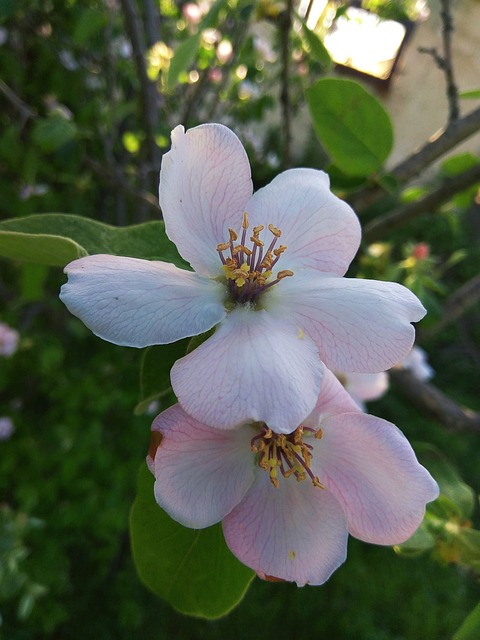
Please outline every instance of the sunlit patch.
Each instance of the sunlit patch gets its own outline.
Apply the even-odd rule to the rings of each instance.
[[[318,477],[314,476],[310,468],[313,446],[305,442],[303,438],[312,437],[320,440],[323,434],[321,429],[315,430],[301,425],[292,433],[288,435],[275,433],[264,425],[259,433],[251,441],[251,450],[258,455],[258,466],[269,473],[270,480],[275,488],[279,488],[279,472],[285,479],[294,476],[299,483],[309,477],[313,485],[318,488],[325,489]]]
[[[271,280],[274,268],[287,247],[283,245],[276,247],[277,242],[283,233],[271,223],[267,228],[274,237],[265,251],[265,244],[259,237],[265,227],[261,225],[255,226],[249,240],[251,244],[247,246],[248,215],[245,211],[242,226],[242,235],[240,243],[236,244],[238,236],[234,229],[229,229],[230,238],[228,242],[218,244],[217,249],[223,266],[223,270],[227,279],[231,301],[242,303],[254,303],[264,291],[272,287],[285,277],[289,277],[294,275],[293,271],[287,270],[278,271],[276,277]],[[223,254],[228,251],[230,255]]]

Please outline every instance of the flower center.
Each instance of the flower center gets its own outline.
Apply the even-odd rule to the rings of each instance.
[[[312,457],[312,446],[303,441],[304,437],[312,436],[317,439],[321,439],[323,434],[321,429],[315,430],[301,425],[292,433],[288,435],[275,433],[264,425],[260,433],[251,439],[251,450],[258,455],[258,466],[269,473],[270,480],[275,488],[279,488],[278,471],[286,478],[294,475],[298,483],[305,480],[308,476],[314,486],[322,489],[326,487],[314,476],[310,468]]]
[[[265,244],[259,237],[264,228],[263,224],[253,228],[253,234],[250,238],[251,248],[247,246],[248,215],[245,211],[242,226],[242,235],[240,243],[236,244],[238,236],[234,229],[229,229],[230,238],[229,242],[218,244],[217,248],[228,283],[230,297],[232,301],[241,303],[250,302],[255,302],[264,291],[276,284],[282,279],[294,275],[293,271],[287,270],[279,271],[275,279],[270,280],[274,267],[287,247],[283,245],[275,246],[282,233],[278,228],[271,224],[267,226],[273,237],[268,248],[264,250]],[[228,250],[231,255],[223,256]]]

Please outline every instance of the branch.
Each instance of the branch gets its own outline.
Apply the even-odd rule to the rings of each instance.
[[[480,130],[480,107],[466,116],[449,124],[445,130],[437,132],[422,148],[401,162],[388,172],[401,185],[416,177],[426,168],[439,158],[456,146]],[[349,202],[359,213],[385,195],[385,190],[377,184],[356,192],[349,197]]]
[[[0,91],[19,112],[24,122],[31,118],[35,118],[37,115],[37,111],[22,101],[4,81],[0,79]]]
[[[147,191],[134,189],[129,183],[126,175],[120,170],[113,168],[107,168],[100,162],[91,158],[85,157],[85,162],[94,172],[116,188],[133,197],[138,200],[140,200],[151,207],[155,209],[157,216],[160,209],[157,197]]]
[[[151,47],[159,41],[160,41],[160,15],[156,3],[152,0],[143,0],[144,12],[144,20],[148,46]]]
[[[283,156],[283,168],[286,169],[291,166],[291,109],[289,88],[290,80],[290,32],[292,24],[292,20],[293,0],[288,0],[286,10],[279,15],[280,23],[281,55],[282,64],[281,71],[281,88],[280,97],[282,117],[282,126],[284,139]]]
[[[447,95],[449,106],[449,122],[453,122],[457,120],[460,115],[458,95],[458,90],[455,82],[453,68],[453,59],[451,47],[451,35],[454,31],[453,20],[451,13],[450,0],[439,0],[442,8],[440,13],[442,21],[443,60],[444,64],[443,69],[445,76],[447,87]]]
[[[468,431],[480,433],[480,415],[467,408],[461,407],[430,383],[420,380],[407,370],[400,368],[394,368],[389,371],[390,378],[396,388],[411,402],[422,411],[428,414],[453,432]]]
[[[480,300],[480,274],[470,279],[447,300],[444,306],[442,318],[433,327],[426,329],[417,328],[417,337],[420,342],[431,337],[450,324],[458,320],[475,304]]]
[[[141,22],[135,4],[132,0],[121,0],[122,9],[124,14],[126,27],[131,43],[138,74],[140,81],[140,85],[143,119],[145,128],[147,153],[151,166],[159,166],[159,150],[155,140],[155,135],[157,126],[158,108],[158,96],[155,85],[148,79],[145,62],[145,56],[146,50],[143,42],[143,38]]]
[[[419,200],[400,207],[388,213],[373,220],[364,227],[363,234],[363,239],[368,243],[374,242],[382,238],[391,231],[400,227],[420,215],[427,213],[432,213],[437,210],[439,206],[450,199],[453,194],[460,192],[480,181],[480,164],[479,164],[456,176],[445,180],[440,187],[433,191],[423,198]]]

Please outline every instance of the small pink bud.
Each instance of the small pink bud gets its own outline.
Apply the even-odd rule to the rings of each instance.
[[[420,242],[414,246],[412,250],[411,255],[418,260],[422,260],[426,259],[429,255],[430,251],[429,245],[423,242]]]

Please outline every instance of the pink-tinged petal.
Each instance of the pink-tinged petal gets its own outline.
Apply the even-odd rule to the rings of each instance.
[[[243,306],[232,311],[211,337],[193,352],[177,361],[171,371],[172,386],[181,406],[192,416],[210,426],[222,429],[233,428],[241,424],[259,421],[266,423],[278,433],[291,433],[311,411],[316,404],[324,367],[319,358],[314,343],[284,320],[273,318],[264,310],[255,311],[249,306]]]
[[[361,234],[358,218],[349,205],[334,195],[329,188],[329,178],[324,172],[312,169],[291,169],[280,174],[268,185],[254,194],[247,207],[252,226],[272,224],[283,232],[279,243],[288,247],[278,263],[280,270],[306,267],[343,275],[358,250]],[[261,237],[264,242],[268,235],[265,230]]]
[[[379,418],[361,413],[339,415],[328,419],[322,424],[323,436],[321,440],[312,440],[313,450],[312,470],[335,496],[343,507],[348,523],[349,532],[356,537],[367,542],[390,545],[401,543],[410,537],[421,523],[425,512],[425,504],[438,498],[438,486],[425,468],[419,464],[409,443],[395,425]]]
[[[397,283],[362,279],[344,278],[328,274],[321,275],[312,271],[303,271],[283,280],[268,293],[268,309],[274,314],[289,318],[316,342],[320,356],[327,367],[334,371],[367,373],[386,370],[404,358],[411,348],[416,334],[411,323],[418,321],[427,313],[418,298],[408,289]]]
[[[325,368],[320,391],[317,403],[310,416],[302,423],[306,426],[318,429],[327,418],[335,415],[359,411],[359,407],[334,374],[329,369]]]
[[[220,124],[206,124],[185,131],[183,126],[177,126],[172,133],[172,149],[163,156],[160,174],[160,202],[168,236],[176,245],[180,253],[196,271],[205,275],[215,275],[219,273],[221,264],[216,248],[218,244],[228,242],[229,236],[228,228],[240,229],[246,204],[251,196],[253,189],[248,158],[240,141],[232,131]]]
[[[345,560],[347,547],[347,527],[341,506],[330,492],[314,487],[308,480],[298,483],[292,478],[280,478],[279,489],[273,487],[266,472],[259,470],[255,481],[245,497],[223,521],[223,529],[227,544],[240,561],[253,569],[262,577],[272,577],[295,582],[300,586],[307,584],[317,585],[324,583]]]
[[[387,390],[389,385],[389,377],[386,371],[375,373],[356,373],[352,372],[343,374],[339,373],[339,376],[349,394],[358,402],[376,400],[383,396]]]
[[[107,255],[93,255],[71,262],[65,269],[69,281],[62,287],[60,297],[71,313],[79,318],[99,337],[119,345],[142,348],[149,345],[170,343],[183,338],[205,332],[220,321],[226,314],[223,304],[224,290],[221,284],[163,262]]]
[[[178,404],[158,415],[152,426],[152,438],[158,432],[162,436],[154,458],[153,471],[156,478],[154,490],[157,502],[171,517],[183,525],[192,528],[203,528],[218,522],[240,502],[254,479],[254,456],[250,448],[250,440],[254,432],[246,426],[237,430],[229,431],[220,431],[207,427],[187,415]]]

